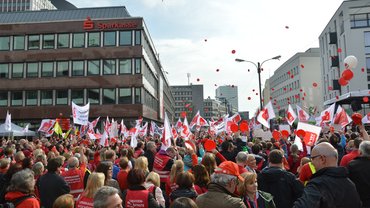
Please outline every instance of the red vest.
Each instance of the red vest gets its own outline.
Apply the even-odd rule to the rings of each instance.
[[[163,170],[168,162],[171,158],[167,155],[157,153],[155,156],[154,161],[153,167],[153,171],[159,174],[160,178],[160,182],[164,182],[165,183],[168,179],[169,174],[170,176],[170,171]]]
[[[124,207],[129,208],[148,208],[149,192],[148,190],[127,190],[126,198],[125,202],[126,206]]]
[[[62,176],[66,182],[67,182],[70,187],[70,194],[72,194],[73,195],[75,200],[77,200],[77,197],[84,191],[83,174],[81,170],[77,169],[71,169],[73,170],[69,170],[63,173]]]
[[[85,196],[80,195],[80,197],[76,203],[76,208],[93,208],[93,198],[89,198]]]

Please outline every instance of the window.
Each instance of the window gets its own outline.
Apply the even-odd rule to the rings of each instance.
[[[57,42],[57,48],[69,48],[70,39],[70,35],[68,34],[58,34],[57,39],[58,39]]]
[[[370,32],[364,32],[364,37],[365,41],[364,39],[365,45],[365,52],[366,54],[370,54]]]
[[[53,34],[49,34],[47,35],[43,35],[43,49],[54,49],[55,41],[55,35]]]
[[[0,92],[0,106],[8,106],[8,92],[4,91]]]
[[[135,31],[135,45],[141,45],[141,32],[142,31],[139,30]]]
[[[141,104],[141,88],[135,88],[135,104]]]
[[[25,64],[21,63],[15,63],[13,64],[12,65],[12,78],[23,78],[23,65]]]
[[[120,31],[119,34],[120,35],[119,38],[119,45],[122,46],[131,46],[132,44],[132,31]]]
[[[85,45],[85,34],[83,33],[74,33],[73,36],[73,48],[83,48]]]
[[[106,75],[112,75],[116,74],[116,61],[114,60],[103,60],[103,74]]]
[[[9,64],[0,64],[0,78],[9,78]]]
[[[27,71],[26,76],[27,78],[38,77],[38,63],[27,63]]]
[[[87,63],[88,71],[88,75],[100,75],[100,60],[89,60]]]
[[[123,59],[119,60],[119,74],[132,74],[132,68],[131,59]]]
[[[56,104],[59,105],[67,105],[68,103],[68,90],[57,90],[56,93]]]
[[[75,89],[71,90],[71,101],[72,101],[76,104],[82,105],[83,103],[84,105],[84,90],[82,89]]]
[[[40,49],[40,36],[38,35],[29,35],[28,38],[28,49],[31,50],[35,50]]]
[[[37,105],[38,97],[38,92],[36,91],[26,91],[26,106],[35,106]]]
[[[108,32],[104,32],[104,46],[116,46],[116,33],[115,31],[112,31]]]
[[[355,15],[351,15],[351,28],[354,28],[365,27],[369,26],[368,22],[368,18],[367,15],[369,14],[353,14]]]
[[[119,91],[119,104],[132,104],[132,95],[131,88],[120,88]]]
[[[41,91],[41,105],[52,105],[53,103],[52,104],[53,98],[53,91],[51,90],[44,90],[46,91]]]
[[[100,32],[91,32],[89,33],[88,34],[88,47],[100,47]]]
[[[22,91],[15,91],[11,92],[11,105],[14,106],[22,106],[23,104],[23,95]]]
[[[5,51],[10,50],[10,37],[8,36],[4,37],[0,37],[0,51]]]
[[[13,41],[13,50],[24,50],[25,48],[25,36],[14,36]]]
[[[141,59],[140,58],[136,58],[135,61],[135,72],[136,74],[140,74],[141,72]]]
[[[87,89],[87,92],[88,102],[90,102],[90,104],[99,104],[100,102],[99,103],[100,99],[100,89]]]
[[[42,62],[42,67],[41,76],[44,77],[52,77],[54,76],[54,72],[53,67],[54,67],[53,62]]]
[[[114,89],[103,89],[103,104],[115,104],[116,102],[116,92],[115,94],[116,90]]]
[[[83,76],[84,74],[84,61],[72,61],[72,76]]]
[[[58,77],[65,76],[69,76],[69,62],[67,61],[58,61],[57,63],[56,76]]]

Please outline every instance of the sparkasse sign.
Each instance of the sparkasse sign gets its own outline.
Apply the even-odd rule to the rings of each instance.
[[[83,29],[86,30],[91,30],[95,28],[95,24],[99,30],[120,29],[131,28],[137,28],[138,24],[135,22],[116,22],[102,23],[98,23],[96,24],[92,21],[90,17],[88,16],[84,22],[83,25]]]

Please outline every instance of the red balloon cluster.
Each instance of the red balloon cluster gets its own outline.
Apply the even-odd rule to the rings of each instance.
[[[346,86],[351,79],[353,78],[354,74],[352,70],[347,68],[342,72],[342,74],[339,80],[340,81],[338,81],[341,86]]]

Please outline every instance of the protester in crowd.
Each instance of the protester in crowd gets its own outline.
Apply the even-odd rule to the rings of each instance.
[[[305,207],[309,208],[330,207],[352,207],[350,208],[362,207],[361,204],[360,198],[357,193],[356,188],[352,181],[347,176],[347,170],[343,167],[338,167],[338,151],[330,143],[324,142],[315,146],[312,151],[311,158],[314,165],[317,171],[312,177],[305,188],[303,195],[294,204],[294,208]]]
[[[206,153],[203,158],[201,164],[204,165],[209,175],[212,175],[214,171],[214,170],[217,166],[215,155],[211,153]]]
[[[105,178],[104,174],[102,173],[93,172],[89,177],[87,183],[86,187],[84,191],[81,195],[80,194],[76,203],[76,208],[92,208],[93,206],[93,201],[94,195],[100,187],[104,186]]]
[[[354,146],[353,147],[349,153],[343,156],[341,161],[340,162],[340,166],[347,167],[350,162],[354,159],[360,155],[359,148],[360,145],[362,141],[363,140],[359,138],[355,138],[353,141]]]
[[[339,165],[342,158],[344,155],[344,147],[341,146],[340,142],[341,138],[340,140],[340,135],[337,133],[332,133],[334,134],[330,135],[329,139],[329,143],[337,150],[338,154],[338,163]]]
[[[45,169],[43,164],[42,162],[38,162],[33,165],[32,169],[34,173],[35,181],[35,194],[38,198],[40,197],[39,193],[38,186],[37,186],[39,178],[40,178],[42,174],[43,175]]]
[[[237,154],[236,149],[234,145],[231,140],[225,140],[221,145],[221,149],[222,149],[221,153],[228,161],[232,161],[235,162],[235,158]]]
[[[301,163],[301,159],[306,156],[306,152],[308,151],[303,152],[299,151],[298,146],[297,144],[292,144],[290,147],[290,153],[287,160],[288,163],[290,168],[289,169],[290,172],[294,174],[297,174],[297,170]],[[306,147],[307,146],[302,147],[305,149]]]
[[[15,163],[22,165],[24,158],[25,160],[25,156],[23,152],[24,151],[19,151],[14,155],[14,159]]]
[[[110,161],[112,164],[113,171],[112,174],[112,178],[116,180],[117,179],[117,175],[120,170],[119,166],[114,163],[116,158],[116,154],[114,150],[106,150],[104,153],[105,157],[105,161]]]
[[[127,176],[130,169],[129,165],[129,161],[127,157],[124,157],[120,159],[119,164],[121,169],[117,175],[117,180],[119,184],[119,186],[122,192],[128,188],[127,181]]]
[[[177,189],[173,191],[172,192],[170,195],[171,202],[177,198],[182,197],[186,197],[195,200],[197,196],[197,194],[195,190],[193,189],[194,181],[194,177],[192,173],[188,172],[182,172],[178,174],[176,178]]]
[[[299,167],[297,168],[297,172],[296,176],[299,177],[303,166],[308,163],[311,162],[310,158],[308,157],[303,157],[301,160]]]
[[[269,193],[273,195],[275,204],[277,208],[281,208],[292,207],[294,201],[299,198],[302,194],[303,189],[303,185],[299,182],[293,174],[283,169],[283,160],[284,156],[282,151],[276,149],[271,151],[268,157],[269,161],[269,167],[265,168],[261,172],[258,176],[258,184],[261,190]]]
[[[93,200],[94,206],[94,208],[108,208],[112,207],[117,208],[122,208],[122,202],[123,202],[120,196],[119,195],[119,190],[115,188],[108,186],[104,186],[100,188],[99,188],[94,196],[94,202]]]
[[[10,160],[6,158],[1,158],[0,161],[0,177],[2,177],[8,170],[10,166]]]
[[[198,164],[200,165],[197,165],[192,168],[192,172],[194,176],[194,188],[197,194],[199,195],[204,193],[208,191],[208,185],[210,182],[210,177],[204,165]]]
[[[161,183],[161,187],[163,191],[165,189],[165,185],[168,181],[171,169],[175,161],[175,159],[178,154],[175,148],[174,147],[170,147],[165,150],[160,150],[155,156],[153,168],[153,171],[159,174]]]
[[[151,141],[149,141],[146,146],[146,150],[144,154],[145,158],[146,157],[148,161],[148,167],[149,171],[153,171],[154,159],[155,156],[157,152],[157,150],[155,142]]]
[[[245,168],[247,164],[248,158],[248,154],[245,152],[238,152],[238,153],[235,159],[237,164],[239,168],[239,173],[241,174],[249,171]]]
[[[140,140],[137,144],[137,145],[134,150],[134,157],[135,159],[139,158],[139,157],[144,155],[145,151],[144,150],[144,143],[141,141]]]
[[[141,156],[137,158],[135,164],[136,164],[135,167],[137,169],[142,169],[144,172],[146,177],[149,173],[148,165],[148,161],[146,157],[145,156]]]
[[[145,188],[148,189],[149,193],[152,193],[157,202],[160,206],[160,207],[165,208],[165,198],[164,198],[162,190],[160,188],[160,178],[158,174],[152,171],[147,176],[144,185]]]
[[[247,157],[247,164],[246,168],[248,172],[252,172],[257,173],[257,167],[258,169],[256,162],[255,155],[253,154],[248,154]]]
[[[182,160],[176,160],[171,169],[171,171],[166,183],[165,190],[168,197],[171,193],[172,192],[177,189],[178,185],[177,186],[176,180],[177,176],[181,173],[184,172],[184,164]]]
[[[17,172],[22,170],[22,168],[21,164],[13,163],[15,164],[11,164],[8,170],[5,174],[0,177],[0,203],[5,203],[5,195],[7,191],[8,186],[10,185],[10,181],[13,175]]]
[[[176,199],[175,199],[170,206],[170,208],[198,208],[197,204],[191,199],[189,198],[184,197],[180,197]]]
[[[211,177],[211,182],[208,187],[208,192],[201,195],[196,198],[196,203],[199,208],[210,208],[214,207],[231,208],[245,208],[243,201],[235,195],[233,193],[235,190],[239,180],[244,180],[240,176],[237,164],[230,161],[225,161],[220,164]]]
[[[83,170],[79,169],[79,159],[78,161],[77,157],[70,157],[68,161],[68,170],[61,175],[70,187],[70,194],[72,194],[73,195],[75,200],[77,200],[77,197],[83,192],[84,188],[84,178],[85,170]]]
[[[74,208],[75,203],[74,196],[70,194],[66,194],[59,196],[55,201],[52,208]]]
[[[105,162],[102,162],[97,166],[96,171],[97,172],[103,173],[105,176],[105,181],[104,185],[106,186],[110,186],[116,188],[121,192],[119,184],[116,180],[112,178],[113,172],[113,166],[112,162],[108,161],[103,161]]]

